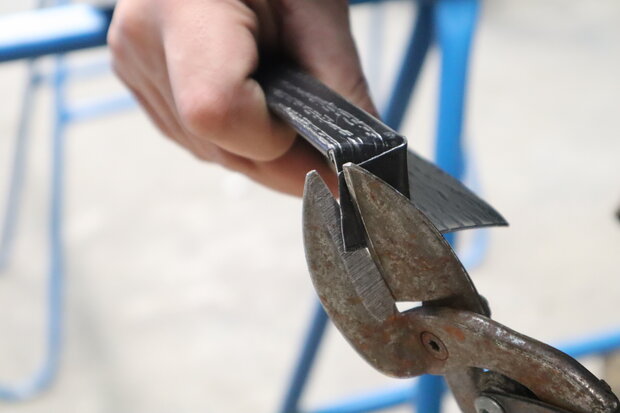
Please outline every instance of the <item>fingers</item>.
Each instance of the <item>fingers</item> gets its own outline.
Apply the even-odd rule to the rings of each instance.
[[[228,168],[242,172],[255,180],[282,192],[301,195],[306,171],[318,169],[334,190],[337,186],[335,176],[320,155],[301,140],[295,140],[295,131],[270,114],[262,88],[251,77],[258,64],[258,47],[282,47],[304,67],[342,95],[369,111],[374,112],[349,28],[347,0],[316,0],[310,1],[280,0],[119,0],[109,34],[109,40],[115,72],[131,90],[158,128],[202,159],[219,163]]]
[[[296,196],[302,196],[306,173],[316,169],[336,197],[338,193],[338,185],[337,178],[320,153],[310,147],[306,141],[298,139],[284,155],[273,161],[262,162],[252,161],[224,151],[219,148],[213,148],[217,153],[217,162],[229,169],[243,173],[253,180],[277,191]]]
[[[138,98],[158,127],[202,159],[209,159],[212,143],[229,152],[253,160],[267,161],[277,158],[290,149],[296,136],[293,130],[270,114],[261,88],[250,76],[255,69],[258,61],[257,43],[258,21],[252,10],[239,1],[219,1],[187,0],[182,2],[167,0],[152,2],[141,0],[123,0],[117,7],[109,35],[115,70]]]
[[[296,135],[289,127],[271,115],[268,109],[263,91],[251,77],[258,64],[258,53],[256,41],[257,21],[252,11],[239,2],[222,2],[212,3],[194,0],[183,3],[190,6],[181,8],[167,19],[163,40],[173,96],[179,115],[179,124],[193,140],[207,140],[231,153],[253,160],[266,161],[281,157],[291,146]],[[191,4],[199,4],[204,14],[196,14]]]
[[[182,131],[178,123],[168,81],[167,69],[164,63],[164,54],[163,49],[156,35],[158,29],[153,23],[153,17],[148,18],[142,8],[145,4],[142,0],[119,1],[108,35],[108,42],[112,56],[112,67],[117,76],[122,80],[149,115],[158,128],[166,135],[177,140],[181,137]]]

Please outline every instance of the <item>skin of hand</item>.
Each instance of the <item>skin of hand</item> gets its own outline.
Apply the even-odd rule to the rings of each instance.
[[[119,0],[108,35],[114,71],[129,88],[153,121],[163,133],[186,148],[199,158],[245,174],[254,180],[279,191],[301,196],[306,172],[317,169],[333,191],[337,186],[335,175],[321,155],[302,139],[298,138],[292,129],[269,112],[263,91],[251,76],[258,66],[260,56],[267,54],[284,55],[352,102],[372,113],[377,113],[371,101],[350,28],[348,2],[341,0]]]

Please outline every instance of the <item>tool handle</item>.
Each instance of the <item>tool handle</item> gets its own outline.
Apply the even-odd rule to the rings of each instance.
[[[348,101],[313,77],[299,70],[284,64],[275,64],[262,69],[258,76],[259,81],[264,90],[269,108],[277,115],[288,123],[304,138],[332,162],[336,171],[341,172],[343,163],[352,162],[358,164],[377,156],[406,143],[405,138],[371,115]]]

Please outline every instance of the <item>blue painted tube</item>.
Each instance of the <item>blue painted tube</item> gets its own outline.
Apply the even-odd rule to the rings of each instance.
[[[295,413],[299,411],[299,402],[309,376],[323,337],[326,329],[328,318],[321,304],[317,301],[311,322],[305,338],[303,342],[303,346],[292,375],[285,397],[279,410],[280,413]]]
[[[391,95],[382,114],[383,120],[391,127],[396,130],[400,129],[404,117],[421,71],[422,66],[433,38],[432,34],[433,20],[433,11],[434,5],[431,3],[419,2],[418,10],[416,20],[409,38],[409,42],[402,61],[398,75],[393,87]]]
[[[458,179],[462,178],[464,170],[464,163],[462,137],[466,85],[471,43],[478,13],[478,0],[441,0],[436,3],[434,11],[435,33],[441,52],[440,87],[435,155],[437,165]],[[420,379],[417,407],[417,413],[439,413],[441,409],[441,398],[445,388],[445,383],[442,377],[426,375]],[[453,247],[457,241],[455,235],[451,233],[444,236]]]
[[[387,389],[377,390],[339,401],[333,402],[326,406],[311,410],[307,413],[363,413],[386,409],[407,403],[413,403],[417,397],[418,391],[416,384],[409,384],[405,386],[395,386]]]
[[[30,11],[11,13],[0,17],[0,62],[43,56],[106,45],[107,32],[112,16],[113,8],[99,8],[84,4],[65,4],[59,6],[47,7]],[[350,0],[351,4],[371,3],[381,2],[386,0]]]
[[[602,355],[620,350],[620,328],[609,332],[596,334],[579,340],[560,344],[557,348],[575,358],[584,357],[595,355]]]
[[[0,17],[0,62],[40,56],[105,45],[108,27],[112,16],[112,8],[102,9],[83,4],[70,4],[8,14]]]
[[[71,81],[90,78],[105,75],[111,74],[109,56],[101,56],[101,58],[93,58],[86,61],[72,62],[70,66],[67,67],[67,78],[71,80]]]
[[[471,44],[477,20],[479,5],[479,0],[441,0],[436,4],[434,16],[436,35],[441,53],[439,104],[438,111],[435,156],[436,164],[445,171],[458,179],[463,178],[464,168],[464,162],[462,136],[463,130],[466,87]],[[446,234],[446,238],[454,247],[457,242],[456,234]]]
[[[63,55],[58,55],[56,59],[54,90],[55,120],[53,135],[53,145],[52,158],[53,168],[51,188],[53,194],[50,210],[50,230],[49,234],[50,242],[50,269],[48,297],[48,309],[47,370],[48,377],[45,377],[42,386],[48,385],[53,379],[58,369],[61,351],[63,328],[63,318],[64,268],[63,217],[64,182],[65,154],[64,143],[67,120],[65,110],[66,106],[65,85],[66,66]]]
[[[129,94],[121,94],[112,96],[85,101],[73,106],[66,111],[67,122],[79,122],[88,120],[97,117],[129,109],[135,107],[137,103],[133,97]]]
[[[64,131],[66,124],[64,86],[65,68],[62,56],[57,56],[55,65],[54,94],[55,120],[52,141],[51,179],[49,221],[48,235],[49,239],[49,265],[47,285],[47,318],[44,360],[42,364],[36,372],[22,383],[14,386],[8,386],[0,385],[0,399],[8,401],[19,401],[28,399],[36,395],[49,386],[54,378],[58,369],[63,328],[62,321],[63,265],[62,222],[63,179],[64,157]]]
[[[0,63],[20,59],[38,57],[53,54],[62,53],[105,45],[107,33],[112,16],[113,8],[100,8],[84,4],[64,4],[59,6],[47,7],[30,11],[11,13],[0,17]],[[387,0],[351,0],[350,5],[381,2]]]
[[[445,391],[446,387],[444,380],[442,376],[424,375],[419,378],[416,402],[416,413],[441,413],[442,397]]]
[[[41,81],[41,77],[38,72],[33,61],[29,61],[28,64],[27,84],[24,93],[18,126],[13,156],[13,163],[11,168],[8,188],[8,193],[5,205],[4,214],[2,225],[2,232],[0,235],[0,272],[7,267],[10,258],[15,237],[15,231],[19,216],[21,201],[21,195],[23,188],[27,162],[27,153],[29,137],[29,129],[35,92]]]
[[[471,42],[477,18],[479,6],[478,0],[442,0],[437,3],[435,10],[435,20],[436,34],[441,50],[441,65],[439,106],[437,126],[436,159],[436,164],[453,176],[458,178],[462,176],[464,168],[463,163],[462,136],[466,89],[467,76]]]

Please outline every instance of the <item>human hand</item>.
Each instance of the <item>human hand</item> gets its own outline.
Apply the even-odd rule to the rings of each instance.
[[[200,158],[240,172],[261,183],[279,191],[297,195],[302,193],[305,173],[316,168],[333,190],[337,187],[336,177],[319,153],[303,140],[298,138],[293,130],[269,112],[263,91],[252,76],[263,53],[285,55],[349,100],[371,113],[375,113],[350,30],[347,0],[119,0],[108,36],[115,72],[128,87],[161,131]]]

